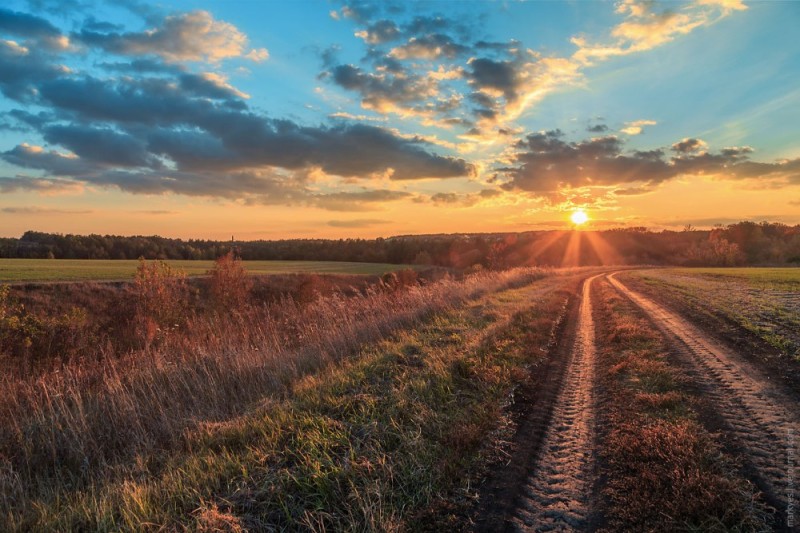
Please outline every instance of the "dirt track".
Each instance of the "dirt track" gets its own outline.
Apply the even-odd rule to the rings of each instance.
[[[680,366],[694,389],[699,391],[713,420],[712,431],[720,431],[725,447],[740,456],[744,464],[744,472],[764,494],[766,501],[777,510],[776,524],[787,523],[787,510],[790,504],[790,477],[797,481],[796,457],[794,471],[789,471],[790,437],[796,443],[800,428],[800,413],[790,396],[759,369],[703,332],[688,320],[628,288],[612,274],[603,273],[585,279],[576,303],[572,305],[557,344],[525,421],[520,425],[517,437],[521,447],[495,475],[475,528],[479,531],[590,531],[602,524],[603,501],[592,496],[598,486],[596,456],[601,442],[597,442],[596,416],[601,408],[595,368],[597,355],[592,299],[592,281],[605,275],[613,287],[637,306],[663,335],[673,361]]]
[[[649,299],[627,288],[612,274],[608,278],[614,287],[643,310],[667,339],[674,355],[687,367],[689,378],[697,384],[718,415],[723,419],[728,437],[734,439],[735,448],[742,454],[749,474],[780,514],[785,514],[789,501],[789,451],[788,440],[792,434],[796,441],[800,426],[800,411],[787,395],[742,357],[723,347],[686,320]],[[797,479],[796,467],[793,478]]]
[[[559,392],[554,403],[550,426],[545,435],[532,474],[527,481],[519,498],[513,524],[516,530],[552,531],[582,529],[587,527],[590,515],[590,497],[592,492],[594,456],[594,381],[596,352],[594,323],[592,315],[591,290],[592,281],[599,276],[594,276],[584,281],[577,325],[568,366]]]

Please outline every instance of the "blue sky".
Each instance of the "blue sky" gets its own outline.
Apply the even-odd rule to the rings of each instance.
[[[0,18],[0,234],[12,237],[28,229],[84,233],[156,233],[174,236],[220,238],[235,233],[247,238],[359,236],[466,231],[511,231],[563,226],[574,209],[586,209],[594,227],[625,226],[676,227],[742,218],[800,223],[800,45],[794,36],[800,24],[800,3],[708,0],[681,3],[635,2],[174,2],[30,0],[5,3]]]

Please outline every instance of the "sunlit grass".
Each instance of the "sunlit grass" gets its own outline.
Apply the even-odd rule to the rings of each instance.
[[[138,265],[138,260],[94,260],[0,259],[0,282],[27,281],[58,281],[121,280],[132,279]],[[317,273],[371,275],[378,275],[407,268],[409,265],[324,261],[243,261],[244,266],[250,274]],[[208,260],[166,260],[170,266],[181,269],[189,276],[205,275],[215,262]]]

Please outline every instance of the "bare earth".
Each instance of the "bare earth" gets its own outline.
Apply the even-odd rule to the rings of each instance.
[[[599,276],[594,276],[584,281],[577,329],[571,353],[571,360],[553,408],[552,421],[544,439],[532,476],[528,479],[519,501],[514,524],[516,529],[522,531],[567,531],[586,528],[589,516],[591,488],[593,483],[594,388],[595,360],[596,356],[594,322],[592,317],[591,290],[592,281]]]

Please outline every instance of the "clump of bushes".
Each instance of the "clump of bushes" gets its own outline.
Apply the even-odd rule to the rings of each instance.
[[[49,317],[42,317],[30,312],[26,308],[11,297],[9,286],[0,286],[0,355],[19,357],[47,359],[56,355],[62,360],[71,359],[79,355],[92,343],[96,333],[84,309],[73,307],[62,314]]]

